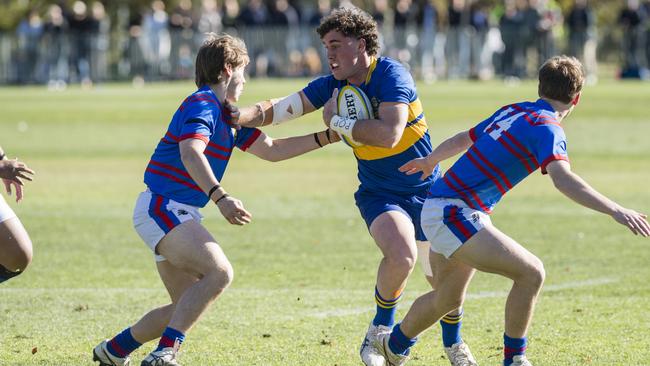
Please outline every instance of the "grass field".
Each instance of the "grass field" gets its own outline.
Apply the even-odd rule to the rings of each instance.
[[[138,90],[128,85],[106,85],[88,91],[72,88],[59,94],[39,88],[0,88],[0,143],[11,157],[18,156],[38,172],[35,181],[27,187],[25,201],[13,206],[32,236],[36,258],[25,274],[0,286],[0,365],[91,365],[91,348],[102,339],[113,336],[153,306],[167,302],[150,253],[131,227],[131,210],[137,194],[143,189],[142,172],[178,103],[194,88],[190,83],[148,85]],[[242,200],[255,219],[248,227],[230,227],[214,207],[204,208],[205,224],[220,242],[235,268],[235,282],[189,334],[179,359],[185,365],[359,365],[358,348],[374,310],[373,290],[376,267],[380,257],[356,209],[352,195],[357,186],[355,160],[342,143],[287,162],[267,163],[241,152],[235,153],[223,183],[229,192]],[[535,365],[650,365],[650,241],[635,237],[608,217],[581,208],[556,192],[548,178],[536,173],[510,193],[492,215],[493,222],[539,256],[546,263],[547,279],[530,333],[529,356]],[[650,123],[649,119],[650,84],[607,82],[585,89],[582,104],[565,123],[573,168],[607,196],[641,211],[650,211]],[[497,83],[443,83],[419,86],[434,144],[458,130],[467,128],[508,102],[535,98],[537,88],[530,82],[513,88]],[[478,274],[472,284],[465,311],[464,336],[482,365],[500,365],[504,300],[510,284],[497,276]],[[300,80],[249,81],[241,105],[292,92],[306,84]],[[446,365],[437,326],[423,335],[413,352],[412,365]],[[272,136],[287,136],[322,129],[319,113],[283,126],[265,129]],[[399,318],[414,298],[428,289],[418,266],[407,289]],[[155,345],[147,344],[134,354],[136,365]]]

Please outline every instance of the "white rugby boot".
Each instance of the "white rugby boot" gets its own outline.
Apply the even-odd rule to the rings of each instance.
[[[512,362],[511,366],[534,366],[530,362],[526,357],[525,355],[515,355],[513,358],[513,364]]]
[[[99,366],[130,366],[130,357],[121,358],[113,355],[109,352],[107,348],[107,344],[109,340],[104,340],[93,349],[93,362],[99,362]]]
[[[409,358],[409,357],[405,355],[395,354],[391,351],[389,347],[388,342],[390,338],[390,333],[383,333],[378,335],[378,336],[373,342],[374,347],[376,348],[386,361],[386,366],[400,366],[405,365]]]
[[[466,343],[460,342],[449,347],[445,347],[445,351],[450,362],[452,366],[479,366]]]
[[[141,366],[181,366],[176,360],[176,347],[168,347],[158,351],[153,351],[141,362]]]
[[[375,347],[372,342],[377,339],[380,334],[390,334],[392,328],[382,325],[375,325],[371,322],[365,337],[362,344],[360,348],[360,355],[363,363],[367,366],[385,366],[385,359]]]

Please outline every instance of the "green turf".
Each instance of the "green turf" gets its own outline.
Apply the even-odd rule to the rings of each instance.
[[[103,338],[111,337],[152,307],[167,301],[150,253],[131,227],[131,211],[136,196],[143,189],[142,172],[178,103],[194,88],[188,83],[147,85],[139,90],[128,85],[105,85],[88,91],[75,88],[56,94],[40,88],[0,88],[0,143],[11,157],[18,156],[37,171],[36,180],[27,187],[24,203],[12,204],[32,236],[35,249],[35,260],[25,274],[0,286],[0,365],[90,365],[91,348]],[[288,162],[267,163],[240,152],[235,153],[223,183],[229,192],[242,200],[255,217],[251,226],[230,228],[213,206],[204,209],[206,227],[215,234],[236,269],[234,283],[189,335],[179,358],[186,365],[359,365],[358,348],[372,315],[374,275],[380,255],[357,212],[352,196],[357,186],[355,162],[349,150],[340,143]],[[650,291],[649,241],[634,236],[608,218],[579,207],[554,190],[548,178],[537,174],[510,192],[493,214],[493,223],[536,253],[546,264],[547,280],[530,333],[530,359],[537,365],[649,365]],[[608,81],[585,90],[581,105],[565,123],[574,169],[604,193],[625,204],[649,212],[650,151],[648,113],[649,85]],[[460,129],[467,129],[505,103],[535,98],[536,86],[530,82],[509,88],[498,82],[482,83],[458,82],[419,86],[434,144]],[[483,366],[500,364],[504,300],[510,282],[494,276],[478,274],[471,286],[465,312],[464,337]],[[294,92],[306,83],[299,80],[249,81],[241,105]],[[445,365],[438,328],[424,334],[413,352],[413,365]],[[322,129],[319,112],[305,119],[265,130],[273,136],[287,136]],[[411,302],[428,288],[418,267],[407,290],[404,303]],[[155,345],[149,343],[134,354],[137,363]]]

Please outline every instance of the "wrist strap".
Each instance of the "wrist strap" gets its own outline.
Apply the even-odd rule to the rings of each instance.
[[[317,133],[319,132],[316,132],[314,133],[313,134],[314,139],[320,148],[324,147],[323,146],[319,140]]]
[[[210,199],[212,195],[217,189],[221,187],[219,184],[216,184],[216,185],[212,187],[209,191],[208,195],[208,199]]]
[[[227,193],[224,193],[220,198],[215,201],[215,205],[216,204],[220,203],[218,202],[225,198],[231,196]]]

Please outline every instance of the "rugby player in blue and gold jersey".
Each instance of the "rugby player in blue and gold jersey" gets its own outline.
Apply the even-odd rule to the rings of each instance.
[[[196,57],[196,84],[198,89],[181,103],[153,154],[144,174],[144,182],[147,188],[137,199],[133,217],[135,229],[154,254],[159,274],[169,294],[171,302],[150,311],[133,325],[109,340],[103,341],[93,349],[93,359],[103,366],[121,366],[129,364],[131,353],[145,342],[160,338],[157,348],[142,361],[141,366],[177,366],[176,353],[186,334],[210,305],[229,286],[233,276],[232,266],[215,239],[201,223],[202,216],[198,210],[212,201],[231,225],[245,225],[253,219],[241,201],[227,194],[221,182],[234,147],[270,161],[284,160],[319,148],[338,138],[328,130],[302,136],[274,140],[255,128],[236,129],[232,125],[239,112],[228,103],[237,101],[245,85],[244,70],[249,60],[245,45],[240,39],[226,35],[209,34]]]
[[[323,19],[317,30],[326,50],[331,74],[313,80],[302,90],[283,98],[267,100],[241,110],[240,125],[250,127],[282,123],[323,107],[323,119],[326,125],[339,134],[355,142],[353,151],[358,163],[359,188],[355,194],[356,203],[373,239],[383,255],[378,269],[375,291],[376,314],[370,325],[360,350],[362,361],[367,365],[385,365],[385,359],[371,344],[379,334],[389,333],[394,322],[395,310],[417,258],[418,247],[424,248],[423,267],[430,282],[435,287],[428,261],[428,245],[420,226],[420,214],[428,187],[438,176],[437,168],[433,175],[422,181],[415,177],[403,175],[396,169],[411,159],[427,156],[432,149],[422,105],[413,80],[407,69],[398,62],[386,57],[379,57],[379,35],[375,21],[366,12],[354,7],[338,8]],[[443,343],[452,365],[474,365],[474,358],[460,336],[462,311],[455,310],[442,319]],[[366,94],[371,102],[374,118],[366,120],[351,120],[337,115],[337,89],[350,84],[355,85]]]

